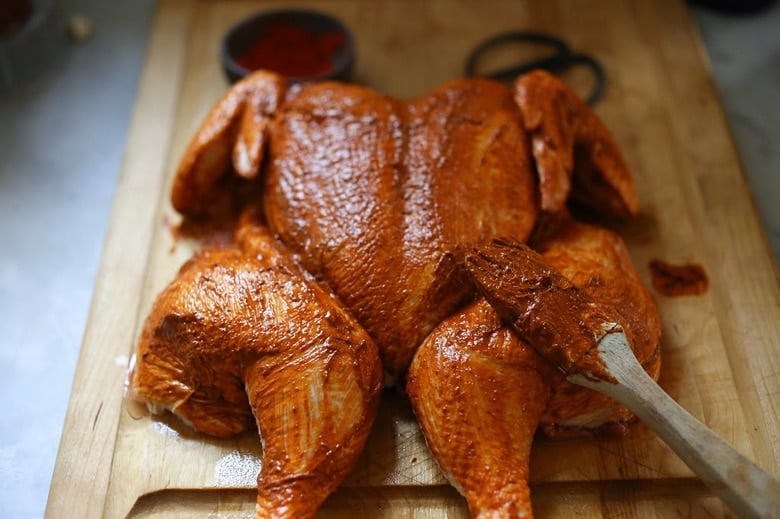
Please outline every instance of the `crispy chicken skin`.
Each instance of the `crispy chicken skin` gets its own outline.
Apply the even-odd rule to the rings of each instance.
[[[515,94],[500,83],[481,79],[462,79],[451,82],[420,98],[402,101],[361,86],[328,82],[286,88],[276,75],[261,71],[234,86],[213,109],[189,147],[177,173],[172,195],[175,208],[187,216],[205,211],[221,176],[233,169],[247,178],[255,173],[266,154],[263,199],[269,226],[292,251],[300,254],[306,270],[326,281],[379,345],[384,368],[392,380],[405,372],[418,345],[443,318],[468,299],[471,288],[454,258],[459,249],[499,235],[525,242],[537,221],[539,205],[531,144],[551,143],[536,161],[560,155],[562,162],[571,163],[577,149],[578,170],[591,172],[582,184],[614,201],[602,207],[623,214],[635,212],[636,198],[629,173],[606,129],[562,82],[543,72],[519,82]],[[569,196],[571,168],[541,177],[561,177],[567,181],[542,182],[542,199],[564,200]],[[567,122],[549,130],[545,125],[528,139],[526,118],[558,117],[566,111]],[[537,94],[536,83],[553,90],[558,101],[551,103]]]
[[[563,375],[514,334],[485,300],[480,299],[446,320],[429,335],[417,352],[409,370],[407,392],[428,444],[446,476],[466,498],[474,517],[532,517],[531,502],[527,484],[530,446],[537,429],[552,437],[580,435],[589,431],[623,432],[626,423],[633,418],[630,412],[599,393],[567,382]],[[539,244],[545,260],[611,315],[616,315],[643,366],[656,379],[659,371],[660,322],[654,303],[632,266],[621,239],[608,230],[571,221]]]
[[[258,479],[257,517],[313,517],[320,504],[341,483],[360,455],[377,410],[381,387],[381,366],[375,343],[337,300],[297,266],[264,228],[246,224],[238,232],[237,245],[226,249],[204,249],[183,267],[176,278],[158,297],[142,331],[130,384],[134,395],[155,410],[168,409],[203,433],[225,438],[251,429],[255,420],[263,443],[263,463]]]

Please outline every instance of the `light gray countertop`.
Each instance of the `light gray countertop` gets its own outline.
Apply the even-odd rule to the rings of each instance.
[[[31,518],[43,515],[71,385],[118,176],[128,126],[155,5],[155,1],[109,2],[75,0],[59,2],[62,13],[87,13],[95,23],[96,34],[90,41],[61,48],[61,58],[42,75],[0,98],[0,399],[5,403],[0,428],[0,517]],[[694,10],[752,190],[776,258],[780,256],[780,137],[780,3],[759,16],[729,17],[698,9]]]

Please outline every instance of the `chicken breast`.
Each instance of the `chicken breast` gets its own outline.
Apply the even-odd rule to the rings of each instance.
[[[523,241],[529,236],[537,214],[530,150],[521,125],[520,113],[509,90],[497,83],[465,79],[441,87],[429,95],[408,104],[360,86],[323,83],[290,90],[283,113],[275,119],[265,191],[265,208],[270,227],[294,250],[300,253],[307,270],[325,279],[380,345],[384,368],[393,378],[404,372],[421,340],[469,294],[469,287],[453,256],[457,248],[502,233]]]

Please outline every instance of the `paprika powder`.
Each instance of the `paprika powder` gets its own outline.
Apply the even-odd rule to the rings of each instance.
[[[312,32],[303,26],[287,20],[281,18],[269,20],[259,39],[253,43],[236,57],[236,62],[246,69],[252,71],[261,69],[273,71],[289,78],[314,77],[321,76],[332,72],[334,56],[344,47],[345,39],[341,33],[334,31]]]

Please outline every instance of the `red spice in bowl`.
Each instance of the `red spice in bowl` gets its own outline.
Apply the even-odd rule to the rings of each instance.
[[[285,10],[262,13],[243,21],[232,28],[223,41],[222,58],[223,66],[231,81],[235,81],[256,70],[269,70],[283,75],[291,82],[308,81],[326,79],[345,79],[351,68],[354,52],[351,34],[339,21],[325,14],[303,10]]]

